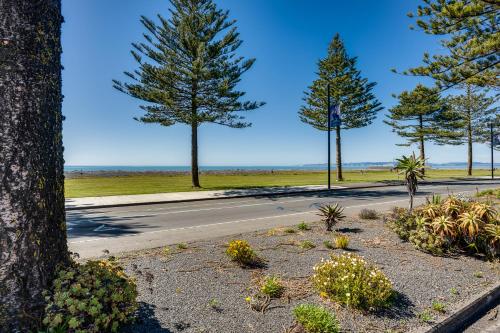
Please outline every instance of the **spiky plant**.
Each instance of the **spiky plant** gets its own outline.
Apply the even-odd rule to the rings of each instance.
[[[500,252],[500,225],[498,224],[486,224],[484,228],[485,233],[488,244],[496,253]]]
[[[409,157],[403,155],[400,159],[396,159],[397,163],[395,169],[399,171],[399,174],[405,175],[404,176],[408,193],[410,197],[409,210],[411,213],[413,210],[413,205],[414,197],[417,191],[418,187],[418,180],[424,178],[425,159],[416,157],[414,153]]]
[[[427,204],[440,205],[441,205],[442,201],[441,195],[437,194],[433,194],[431,198],[426,198],[426,200]]]
[[[435,234],[438,235],[442,237],[454,238],[456,235],[456,224],[450,217],[446,216],[440,216],[436,218],[432,222],[431,226]]]
[[[421,211],[424,216],[432,220],[443,214],[441,206],[442,205],[430,203],[422,208]]]
[[[459,216],[458,221],[460,230],[470,239],[475,239],[480,232],[482,228],[484,223],[478,215],[473,212],[464,212]]]
[[[478,216],[482,221],[486,222],[490,221],[494,221],[497,215],[497,211],[491,206],[485,203],[476,202],[472,202],[469,207],[469,210]]]
[[[446,215],[456,218],[460,215],[463,210],[464,206],[464,203],[459,199],[453,196],[449,196],[443,203],[442,207]]]
[[[338,222],[342,220],[347,216],[343,215],[344,208],[337,203],[333,205],[326,205],[322,206],[319,208],[319,212],[317,215],[321,217],[321,221],[325,223],[326,229],[327,231],[331,231],[333,226]]]

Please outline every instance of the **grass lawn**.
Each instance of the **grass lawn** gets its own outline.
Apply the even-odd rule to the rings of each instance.
[[[182,174],[143,173],[133,174],[129,173],[124,175],[104,176],[84,175],[66,179],[65,184],[66,197],[73,198],[79,197],[121,195],[144,194],[192,191],[190,175]],[[326,184],[327,172],[295,171],[278,171],[273,173],[261,172],[253,172],[233,174],[219,174],[213,173],[201,175],[202,190],[242,189],[256,187],[280,186],[317,185]],[[345,182],[333,182],[333,185],[339,184],[361,182],[373,182],[402,179],[394,172],[373,170],[369,171],[347,170],[344,173]],[[466,177],[466,170],[428,170],[428,179],[438,179],[460,177]],[[487,176],[491,172],[487,170],[474,170],[474,176]],[[332,174],[332,180],[336,177]]]

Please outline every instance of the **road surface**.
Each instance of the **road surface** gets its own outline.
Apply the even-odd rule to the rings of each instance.
[[[339,202],[344,207],[347,215],[354,215],[364,208],[374,209],[378,211],[385,211],[394,206],[408,206],[408,196],[403,186],[388,186],[375,188],[336,190],[329,192],[311,193],[300,195],[230,199],[177,203],[67,211],[68,239],[70,250],[79,254],[81,258],[101,256],[105,249],[112,254],[210,238],[282,226],[295,225],[302,221],[310,222],[317,221],[317,209],[320,205]],[[445,194],[450,193],[465,193],[500,186],[500,180],[438,182],[421,186],[415,203],[421,203],[433,193]]]

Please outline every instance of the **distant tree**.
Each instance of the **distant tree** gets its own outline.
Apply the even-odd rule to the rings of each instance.
[[[498,112],[498,107],[493,106],[497,99],[494,97],[489,97],[484,93],[478,93],[476,88],[468,84],[465,88],[465,94],[450,97],[447,99],[452,111],[460,121],[454,123],[458,126],[455,126],[456,135],[451,138],[443,138],[443,143],[458,144],[467,144],[468,150],[467,169],[468,175],[472,175],[473,153],[473,143],[489,143],[490,139],[490,123]]]
[[[342,172],[341,137],[341,129],[346,130],[368,126],[375,118],[377,112],[383,109],[380,103],[371,92],[376,83],[370,82],[365,78],[361,78],[361,73],[356,67],[357,57],[349,57],[340,36],[336,33],[328,48],[328,53],[326,57],[318,62],[318,77],[308,89],[303,99],[306,105],[301,107],[299,114],[301,121],[310,125],[317,129],[324,131],[328,131],[328,113],[327,109],[328,101],[328,94],[327,87],[329,83],[332,103],[341,103],[342,124],[331,129],[336,131],[337,171],[337,180],[343,180]]]
[[[416,158],[414,153],[410,156],[403,156],[397,160],[396,158],[397,164],[395,168],[400,174],[404,175],[407,189],[410,199],[409,208],[410,214],[413,209],[414,197],[418,189],[418,179],[424,179],[425,160],[421,158]]]
[[[407,74],[423,76],[428,76],[434,79],[442,90],[465,82],[476,85],[487,87],[499,87],[500,83],[498,74],[500,67],[500,33],[499,29],[500,17],[499,13],[500,5],[499,0],[423,0],[423,5],[418,7],[416,13],[409,13],[410,17],[418,16],[417,25],[427,34],[443,36],[441,45],[447,50],[446,54],[432,56],[425,52],[423,60],[425,65],[407,70]]]
[[[450,123],[456,121],[452,116],[444,101],[440,96],[438,88],[429,88],[419,84],[411,91],[406,91],[397,96],[398,100],[398,104],[389,110],[388,119],[383,121],[392,127],[394,132],[406,139],[406,143],[400,145],[405,146],[409,146],[415,143],[419,145],[420,157],[424,162],[426,158],[425,149],[425,142],[430,140],[440,143],[443,138],[451,138],[457,135],[453,130],[456,126],[451,126]]]
[[[229,20],[229,12],[218,9],[212,0],[170,0],[172,7],[170,20],[158,15],[159,24],[143,16],[140,21],[148,31],[144,34],[145,42],[133,43],[132,55],[139,65],[139,70],[124,73],[131,79],[131,83],[123,83],[114,79],[114,88],[146,103],[140,107],[147,113],[137,120],[147,123],[157,123],[164,126],[170,126],[180,122],[191,127],[191,159],[192,187],[200,187],[198,164],[198,127],[203,123],[208,122],[235,128],[242,128],[250,126],[239,113],[256,109],[265,103],[241,101],[245,93],[235,89],[244,73],[254,65],[255,59],[245,60],[241,57],[237,57],[235,53],[242,43],[236,30],[235,20]]]
[[[0,332],[30,332],[35,330],[44,308],[43,290],[49,286],[58,265],[68,260],[66,236],[63,163],[61,93],[61,22],[61,0],[0,0],[0,188]]]

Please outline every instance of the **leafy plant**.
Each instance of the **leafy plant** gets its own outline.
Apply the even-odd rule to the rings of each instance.
[[[299,223],[297,227],[298,229],[303,231],[307,231],[311,229],[309,225],[307,223],[303,222]]]
[[[243,240],[232,240],[229,244],[226,250],[226,254],[234,261],[242,265],[248,265],[252,264],[256,262],[258,258],[253,250],[247,241]]]
[[[500,188],[495,188],[497,189],[488,189],[477,193],[476,196],[479,197],[496,197],[496,199],[500,199]]]
[[[389,305],[393,294],[392,284],[388,278],[378,269],[372,265],[370,265],[361,257],[351,253],[347,253],[339,256],[333,255],[327,260],[323,260],[314,267],[314,274],[312,278],[313,285],[320,293],[320,295],[354,308],[370,309],[384,307]]]
[[[336,333],[340,331],[338,322],[334,314],[330,313],[329,311],[322,307],[310,304],[301,304],[294,308],[293,312],[296,320],[304,329],[308,333]]]
[[[171,255],[171,249],[167,246],[165,246],[162,250],[162,252],[163,256],[167,257]]]
[[[469,209],[479,217],[482,221],[489,222],[489,221],[494,222],[497,215],[497,213],[495,209],[491,206],[485,203],[475,202],[474,202],[470,204]]]
[[[359,214],[358,216],[362,219],[364,219],[373,220],[378,218],[378,214],[375,210],[371,209],[362,209]]]
[[[399,171],[399,174],[405,175],[404,176],[408,193],[410,197],[409,210],[412,213],[414,197],[417,191],[418,187],[418,179],[424,179],[425,160],[421,158],[416,158],[414,154],[408,157],[403,155],[400,159],[396,159],[397,163],[395,169]]]
[[[454,287],[450,289],[450,293],[453,295],[457,295],[459,294],[458,290]]]
[[[442,237],[446,237],[451,238],[455,237],[456,233],[456,228],[457,228],[456,224],[450,217],[444,216],[440,216],[436,218],[435,218],[431,224],[431,226],[434,232],[434,234],[438,235]]]
[[[260,290],[262,293],[267,295],[272,298],[279,298],[282,294],[285,288],[284,287],[280,279],[276,276],[269,276],[264,279],[264,280],[260,288]]]
[[[483,273],[481,271],[477,271],[473,273],[474,277],[479,278],[483,278]]]
[[[116,332],[120,326],[133,320],[133,315],[138,307],[136,300],[138,294],[135,282],[125,274],[123,268],[118,265],[114,259],[106,260],[89,261],[84,264],[72,263],[67,267],[61,269],[52,284],[52,288],[44,292],[46,301],[45,314],[43,323],[49,332],[98,332],[109,331]]]
[[[432,315],[428,309],[425,310],[418,315],[420,316],[418,316],[420,320],[426,323],[431,323],[434,319]]]
[[[346,217],[347,216],[343,215],[344,208],[337,203],[338,204],[332,205],[325,205],[319,208],[319,211],[318,216],[320,216],[323,223],[325,223],[326,229],[328,231],[332,231],[333,226]]]
[[[433,301],[432,304],[432,309],[437,312],[441,313],[445,313],[446,311],[446,305],[443,303],[439,301]]]
[[[500,254],[500,224],[487,224],[484,229],[487,242],[490,248],[490,252],[494,255],[498,255],[499,252]]]
[[[339,235],[334,238],[335,246],[338,249],[347,249],[348,245],[349,245],[350,239],[348,236],[344,235]]]
[[[441,195],[437,194],[433,194],[430,200],[427,197],[426,200],[427,204],[440,205],[441,205],[442,201]]]
[[[327,249],[335,249],[335,248],[334,244],[330,241],[329,240],[325,240],[324,239],[323,244]]]
[[[458,221],[460,230],[470,239],[475,239],[479,233],[482,227],[483,222],[479,216],[474,212],[465,212],[459,216]]]
[[[459,216],[462,211],[464,207],[464,205],[462,201],[456,197],[454,196],[450,196],[443,202],[442,207],[443,211],[444,210],[445,214],[452,218],[455,218]]]
[[[316,245],[312,242],[308,240],[305,240],[299,243],[299,247],[303,249],[311,249],[316,247]]]
[[[177,243],[177,248],[181,250],[183,250],[188,249],[188,245],[185,243],[179,243],[178,245]]]
[[[292,228],[286,228],[285,230],[284,228],[284,233],[291,234],[296,233],[296,230]]]

